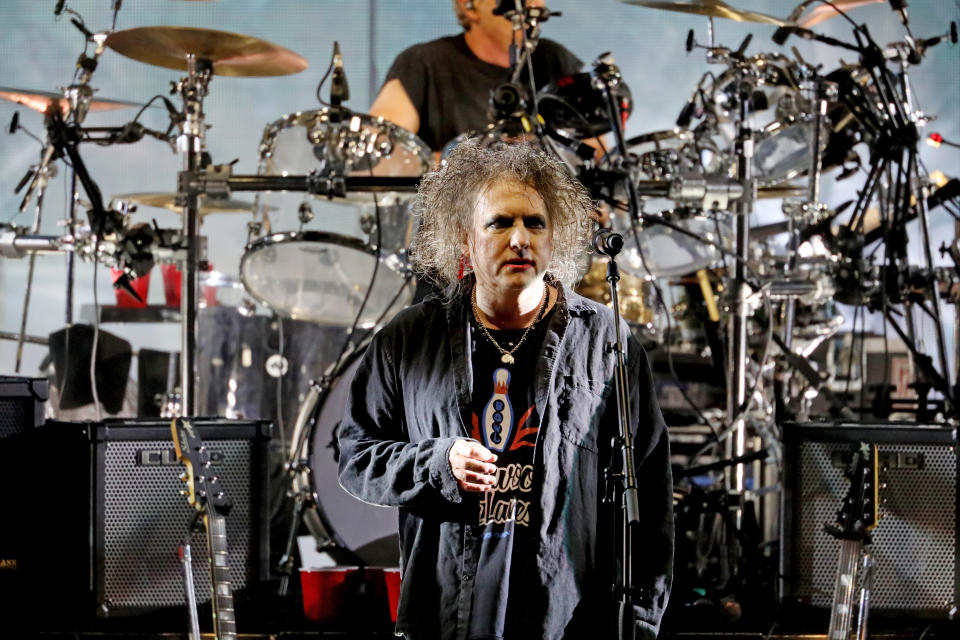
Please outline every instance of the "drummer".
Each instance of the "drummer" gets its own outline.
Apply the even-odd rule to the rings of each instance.
[[[423,178],[416,204],[423,219],[416,236],[415,268],[447,287],[443,293],[401,312],[374,337],[354,376],[339,433],[341,485],[365,502],[398,507],[402,582],[396,631],[411,639],[613,638],[616,614],[611,588],[617,577],[616,504],[604,502],[601,487],[618,427],[613,361],[607,343],[614,339],[614,317],[609,308],[576,295],[570,288],[589,235],[590,198],[559,161],[529,145],[469,140],[454,148],[442,169]],[[668,440],[644,350],[631,338],[626,346],[628,391],[632,414],[641,520],[632,533],[634,602],[639,638],[655,638],[671,587],[673,542],[672,491]]]
[[[435,151],[441,150],[448,141],[465,132],[483,130],[489,123],[488,104],[491,91],[508,80],[510,63],[510,44],[522,35],[513,31],[510,21],[493,13],[498,0],[452,0],[454,13],[463,29],[462,33],[411,46],[397,57],[388,71],[385,82],[370,109],[371,115],[380,116],[416,134]],[[532,58],[535,82],[538,89],[557,78],[580,71],[583,62],[556,41],[541,38]],[[543,6],[543,0],[528,0],[528,5]],[[521,83],[530,83],[525,71],[521,77]]]

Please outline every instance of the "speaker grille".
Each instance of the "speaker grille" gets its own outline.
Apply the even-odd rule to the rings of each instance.
[[[185,487],[178,477],[184,471],[181,464],[138,465],[142,451],[170,451],[165,460],[173,459],[173,447],[169,440],[109,441],[105,443],[103,511],[103,546],[102,603],[111,608],[171,606],[185,604],[182,570],[177,555],[178,544],[183,540],[195,511],[178,492]],[[231,583],[235,591],[251,582],[250,567],[257,563],[250,556],[256,552],[250,539],[253,480],[252,465],[253,447],[250,440],[207,440],[203,442],[217,460],[212,464],[233,507],[226,519]],[[195,586],[198,602],[208,601],[210,594],[209,566],[206,541],[202,531],[193,534],[191,541]]]
[[[876,563],[871,605],[881,609],[942,609],[951,607],[955,601],[956,497],[956,455],[950,446],[891,442],[877,444],[881,466],[889,466],[886,472],[887,488],[881,491],[880,519],[874,531],[870,549]],[[849,485],[836,459],[852,449],[850,443],[806,441],[799,445],[794,516],[797,522],[794,555],[795,580],[792,593],[816,606],[830,607],[840,543],[824,531],[823,524],[832,522]]]
[[[25,427],[28,417],[28,409],[32,408],[32,403],[25,399],[17,398],[0,398],[0,439],[8,437],[17,434]],[[31,423],[33,418],[31,414],[29,417]]]

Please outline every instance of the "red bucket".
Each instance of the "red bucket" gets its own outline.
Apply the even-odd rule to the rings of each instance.
[[[341,626],[345,628],[392,629],[392,624],[396,619],[396,607],[399,597],[399,571],[379,568],[333,567],[318,569],[300,569],[304,616],[307,620],[327,626]],[[392,589],[392,582],[396,583]]]

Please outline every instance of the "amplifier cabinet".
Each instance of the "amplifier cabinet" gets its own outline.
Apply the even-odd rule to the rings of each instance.
[[[185,539],[195,512],[180,491],[185,487],[179,478],[184,469],[176,458],[168,420],[110,421],[99,423],[52,422],[15,442],[4,454],[9,467],[1,471],[10,483],[20,479],[12,504],[18,525],[7,530],[0,542],[6,556],[13,556],[17,570],[0,584],[28,610],[38,600],[43,603],[55,584],[58,601],[76,603],[69,617],[81,620],[142,614],[185,604],[182,569],[177,554],[178,544]],[[269,570],[267,449],[270,436],[270,423],[216,419],[194,419],[194,425],[209,452],[213,468],[232,506],[226,520],[231,583],[235,591],[267,579]],[[206,538],[201,524],[191,537],[195,589],[199,603],[210,600],[210,583]]]
[[[920,618],[942,618],[955,616],[958,599],[958,474],[957,435],[955,429],[901,424],[788,424],[784,425],[784,461],[781,550],[781,597],[788,607],[827,609],[831,607],[840,543],[824,531],[824,525],[833,521],[850,484],[842,472],[857,442],[876,443],[882,480],[880,514],[869,548],[876,565],[870,601],[871,612]]]
[[[49,386],[47,378],[34,378],[0,375],[0,440],[19,433],[25,429],[30,429],[42,425],[45,419],[44,412],[45,404],[49,397]]]

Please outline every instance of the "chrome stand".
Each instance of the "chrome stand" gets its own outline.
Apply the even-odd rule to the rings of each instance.
[[[184,416],[196,416],[198,382],[196,376],[197,330],[199,280],[198,275],[202,255],[199,232],[200,218],[200,194],[192,190],[185,190],[182,185],[178,185],[178,196],[183,206],[183,236],[186,246],[185,255],[181,263],[181,357],[180,361],[181,383],[181,411]],[[183,171],[190,176],[203,169],[205,145],[205,122],[203,108],[203,100],[207,93],[213,70],[211,62],[199,59],[193,54],[187,54],[188,75],[174,86],[183,98],[185,119],[177,144],[177,150],[181,154]]]

